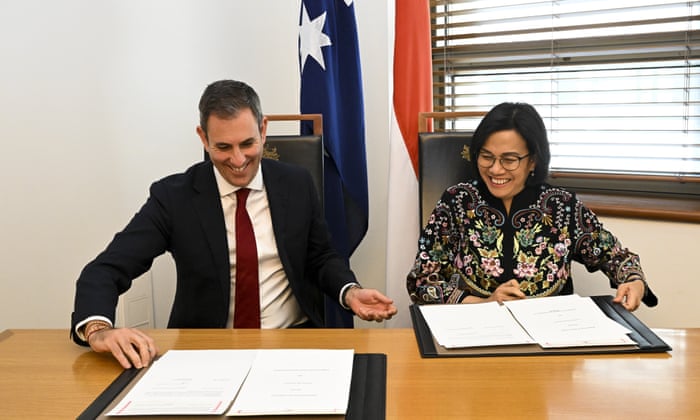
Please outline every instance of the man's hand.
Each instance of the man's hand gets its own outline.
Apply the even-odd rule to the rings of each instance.
[[[641,280],[635,280],[633,281],[621,284],[617,288],[617,293],[613,301],[613,302],[622,304],[629,312],[636,310],[639,307],[645,291],[645,283]]]
[[[345,303],[360,319],[367,321],[375,321],[379,322],[390,319],[397,313],[397,309],[393,304],[393,300],[387,297],[375,289],[366,289],[358,287],[351,287],[347,292],[345,296]]]
[[[127,328],[105,328],[91,334],[88,338],[88,343],[93,350],[97,352],[110,352],[125,369],[133,367],[138,368],[147,367],[158,353],[154,340],[143,332],[137,329]]]

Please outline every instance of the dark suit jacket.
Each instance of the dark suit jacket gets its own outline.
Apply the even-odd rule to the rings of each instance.
[[[211,161],[196,164],[183,173],[170,176],[152,184],[148,200],[122,231],[117,233],[107,248],[83,269],[77,282],[71,333],[79,322],[92,315],[102,315],[114,321],[118,296],[130,288],[132,280],[149,270],[155,257],[169,250],[174,259],[177,272],[177,287],[168,325],[172,328],[214,328],[225,327],[229,311],[231,281],[229,255],[223,212]],[[344,261],[333,249],[317,193],[310,174],[302,168],[263,158],[262,168],[279,255],[291,287],[303,311],[316,326],[324,326],[324,292],[336,300],[343,286],[356,280]],[[73,339],[80,344],[86,344],[74,334]]]

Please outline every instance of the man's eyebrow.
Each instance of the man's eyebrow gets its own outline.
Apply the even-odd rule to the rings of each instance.
[[[251,137],[244,139],[237,143],[239,144],[248,143],[257,141],[257,138],[255,137]],[[219,145],[228,145],[230,146],[234,144],[227,141],[217,141],[219,142],[215,142],[212,144]]]

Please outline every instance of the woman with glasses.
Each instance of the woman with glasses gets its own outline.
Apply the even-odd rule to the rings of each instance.
[[[618,240],[572,192],[547,184],[550,154],[545,125],[541,117],[531,105],[522,103],[502,103],[493,108],[482,120],[474,133],[469,153],[476,179],[447,188],[432,213],[419,239],[415,264],[407,278],[407,288],[412,301],[420,304],[441,303],[475,303],[487,301],[501,301],[573,293],[570,262],[577,261],[591,271],[603,271],[617,291],[615,300],[633,312],[642,301],[649,306],[655,306],[658,300],[648,287],[637,255],[624,248]]]

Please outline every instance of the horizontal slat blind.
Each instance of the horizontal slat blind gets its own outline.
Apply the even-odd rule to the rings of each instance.
[[[433,0],[433,54],[435,111],[484,111],[503,101],[530,102],[542,115],[549,130],[553,171],[611,174],[642,174],[700,179],[700,1],[642,0],[565,0],[553,1],[499,0],[447,1]],[[447,129],[474,129],[479,119],[463,119],[448,123]]]

